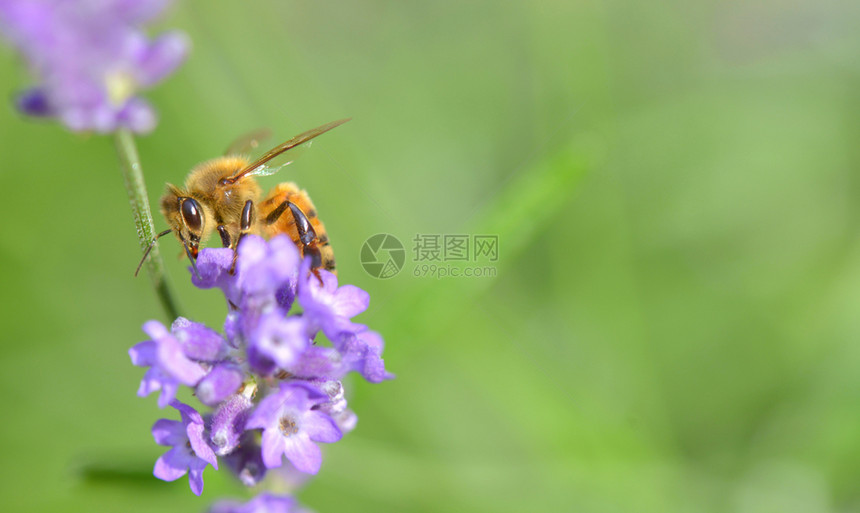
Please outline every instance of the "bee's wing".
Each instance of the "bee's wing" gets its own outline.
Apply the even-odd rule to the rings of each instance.
[[[294,161],[302,156],[311,146],[313,141],[308,139],[308,141],[293,147],[289,151],[285,150],[279,154],[273,157],[268,161],[253,168],[250,166],[246,167],[249,171],[240,176],[269,176],[275,174],[282,168],[290,164]]]
[[[270,150],[255,161],[239,171],[232,176],[224,180],[225,182],[232,183],[245,176],[267,176],[273,174],[279,170],[284,166],[292,162],[295,158],[294,154],[281,156],[286,152],[298,146],[304,145],[316,137],[350,120],[348,119],[343,119],[337,121],[331,122],[305,132],[281,144]]]
[[[263,128],[245,134],[234,140],[226,150],[224,156],[248,154],[259,146],[261,142],[271,137],[271,132],[269,129]]]

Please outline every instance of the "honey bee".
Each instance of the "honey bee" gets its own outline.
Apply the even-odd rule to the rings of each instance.
[[[242,153],[257,144],[257,137],[253,134],[239,140],[230,147],[225,155],[199,164],[190,171],[183,188],[168,183],[160,204],[160,209],[170,228],[158,234],[157,239],[172,232],[177,236],[197,275],[196,260],[200,246],[213,232],[218,231],[223,247],[234,249],[234,266],[238,245],[246,234],[255,234],[269,238],[281,233],[289,235],[300,251],[302,257],[311,256],[311,271],[319,278],[319,267],[335,273],[335,258],[325,229],[308,194],[293,183],[280,183],[260,201],[261,189],[254,177],[272,175],[291,162],[285,153],[350,120],[344,119],[328,123],[303,133],[273,148],[251,163]],[[154,244],[154,239],[147,249],[135,274],[139,271]]]

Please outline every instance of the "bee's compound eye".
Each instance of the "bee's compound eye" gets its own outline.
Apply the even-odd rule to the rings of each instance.
[[[183,198],[181,205],[181,213],[188,229],[194,231],[200,231],[202,227],[201,209],[199,204],[194,198]]]

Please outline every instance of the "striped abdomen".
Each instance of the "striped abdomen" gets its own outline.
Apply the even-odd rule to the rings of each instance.
[[[289,201],[298,207],[305,215],[316,233],[317,238],[310,244],[318,249],[321,257],[320,267],[336,274],[334,254],[329,242],[325,227],[318,217],[314,206],[306,191],[299,189],[294,183],[288,182],[278,185],[270,191],[264,199],[258,204],[260,225],[264,235],[269,238],[281,233],[285,233],[289,236],[304,255],[304,246],[301,242],[295,219],[289,208],[285,208],[285,202]]]

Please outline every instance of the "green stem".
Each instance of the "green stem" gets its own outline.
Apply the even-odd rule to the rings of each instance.
[[[165,279],[164,268],[157,243],[153,222],[139,158],[132,134],[128,130],[120,129],[115,134],[116,147],[123,173],[123,177],[134,219],[141,250],[145,251],[152,243],[152,248],[149,254],[146,266],[157,296],[170,320],[176,319],[179,315],[176,302]]]

